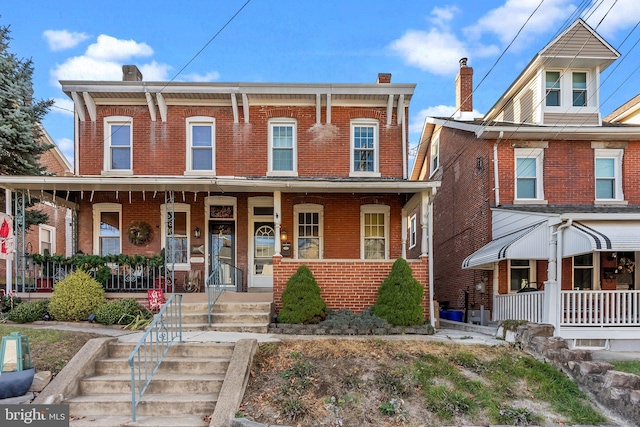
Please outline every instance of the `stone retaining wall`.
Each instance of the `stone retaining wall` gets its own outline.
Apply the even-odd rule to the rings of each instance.
[[[583,390],[592,396],[601,405],[627,421],[631,427],[637,425],[640,418],[640,376],[632,374],[615,371],[610,363],[599,361],[593,361],[592,354],[590,350],[570,349],[566,341],[559,337],[554,337],[554,327],[550,325],[532,324],[518,325],[514,338],[524,351],[540,360],[550,363],[560,369],[573,379]]]
[[[363,329],[352,327],[343,326],[339,327],[331,327],[318,324],[310,324],[306,325],[300,324],[287,324],[271,323],[267,331],[272,334],[307,335],[401,335],[405,334],[410,335],[414,334],[423,335],[431,335],[436,332],[431,325],[427,324],[409,327],[387,327],[369,328]]]

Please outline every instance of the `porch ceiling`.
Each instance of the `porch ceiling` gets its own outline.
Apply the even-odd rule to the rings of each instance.
[[[596,251],[640,251],[640,222],[636,221],[581,221],[579,222],[574,222],[568,231],[569,236],[565,237],[565,243],[563,253],[564,256],[569,256]]]

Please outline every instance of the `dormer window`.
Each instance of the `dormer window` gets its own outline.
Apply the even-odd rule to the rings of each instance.
[[[583,107],[587,106],[587,72],[572,72],[572,87],[573,107]]]
[[[560,106],[561,104],[560,78],[561,76],[560,72],[556,71],[547,71],[546,74],[546,106]]]
[[[590,81],[589,71],[557,70],[559,71],[546,71],[544,75],[545,79],[544,94],[546,107],[563,107],[561,111],[569,110],[573,108],[580,108],[587,107],[591,104],[593,105],[596,101],[589,101],[588,92],[594,89]],[[574,112],[579,112],[575,109]]]

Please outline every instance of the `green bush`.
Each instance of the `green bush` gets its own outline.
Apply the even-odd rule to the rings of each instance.
[[[278,315],[278,321],[282,323],[304,324],[317,323],[323,320],[326,315],[326,304],[320,294],[320,288],[317,283],[310,270],[306,265],[302,265],[298,269],[287,282],[286,287],[282,295],[282,301],[283,307]]]
[[[403,258],[398,258],[394,263],[388,277],[382,283],[378,291],[378,298],[372,309],[375,315],[387,320],[391,325],[401,326],[420,325],[424,323],[422,300],[424,290],[422,285],[412,276],[412,271],[407,262]]]
[[[135,318],[136,316],[144,314],[147,310],[139,304],[137,300],[133,298],[126,298],[112,301],[110,301],[98,307],[95,313],[97,322],[104,325],[108,325],[119,324],[124,325],[130,323],[131,319]]]
[[[49,305],[49,312],[56,320],[63,321],[80,321],[87,320],[90,314],[95,313],[96,309],[105,303],[105,296],[103,287],[87,273],[81,270],[77,270],[55,285],[54,290]]]
[[[22,302],[21,298],[12,294],[11,296],[3,295],[0,299],[0,312],[5,313],[9,312],[10,311],[15,307]]]
[[[7,315],[8,320],[18,323],[30,323],[41,319],[42,315],[48,311],[49,299],[35,301],[23,302],[16,306]]]

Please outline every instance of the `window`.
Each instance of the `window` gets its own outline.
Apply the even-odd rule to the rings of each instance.
[[[533,274],[535,270],[530,267],[530,260],[510,260],[510,292],[516,292],[522,288],[528,286],[531,282],[535,281],[535,277],[532,276],[532,272]]]
[[[361,257],[364,259],[388,259],[389,254],[388,241],[388,226],[390,209],[388,206],[376,205],[365,205],[361,207],[361,234],[362,238],[361,245]]]
[[[574,276],[573,285],[574,290],[588,290],[592,289],[593,277],[593,253],[575,256],[573,258]]]
[[[351,176],[380,176],[378,162],[378,122],[374,120],[357,119],[351,122]]]
[[[573,72],[572,75],[572,93],[573,101],[572,105],[575,107],[583,107],[587,106],[587,76],[586,72]]]
[[[430,174],[433,175],[437,170],[439,166],[439,135],[437,135],[432,141],[430,156]]]
[[[623,200],[622,184],[621,173],[622,167],[623,149],[595,149],[595,196],[596,200]]]
[[[546,106],[561,106],[561,100],[560,79],[561,75],[559,71],[546,71]]]
[[[162,244],[166,251],[167,264],[170,264],[172,260],[175,264],[175,270],[185,270],[189,269],[189,250],[190,210],[190,205],[181,203],[165,204],[161,206],[162,220]],[[173,215],[173,229],[171,229],[171,219]]]
[[[45,251],[50,254],[54,254],[56,250],[55,238],[56,236],[56,231],[55,227],[44,225],[39,225],[39,244],[38,253],[44,255]]]
[[[98,203],[93,206],[94,218],[94,254],[103,256],[108,255],[116,255],[121,254],[121,245],[122,227],[121,218],[122,208],[120,204],[110,203]]]
[[[269,122],[269,162],[268,175],[297,175],[297,125],[295,120],[291,119],[274,119]]]
[[[410,249],[416,246],[417,242],[417,219],[415,214],[410,216],[409,221],[409,247]]]
[[[542,176],[543,155],[544,150],[540,148],[515,148],[515,176],[516,180],[515,189],[515,199],[531,199],[540,200],[544,199],[543,191]]]
[[[295,256],[299,259],[321,259],[323,256],[323,206],[314,204],[303,204],[294,206],[295,229]]]
[[[115,171],[119,173],[126,172],[132,173],[132,117],[126,117],[114,116],[105,118],[105,137],[104,171]]]
[[[186,119],[187,127],[187,171],[200,173],[204,172],[215,173],[215,119],[210,117],[191,117]]]

